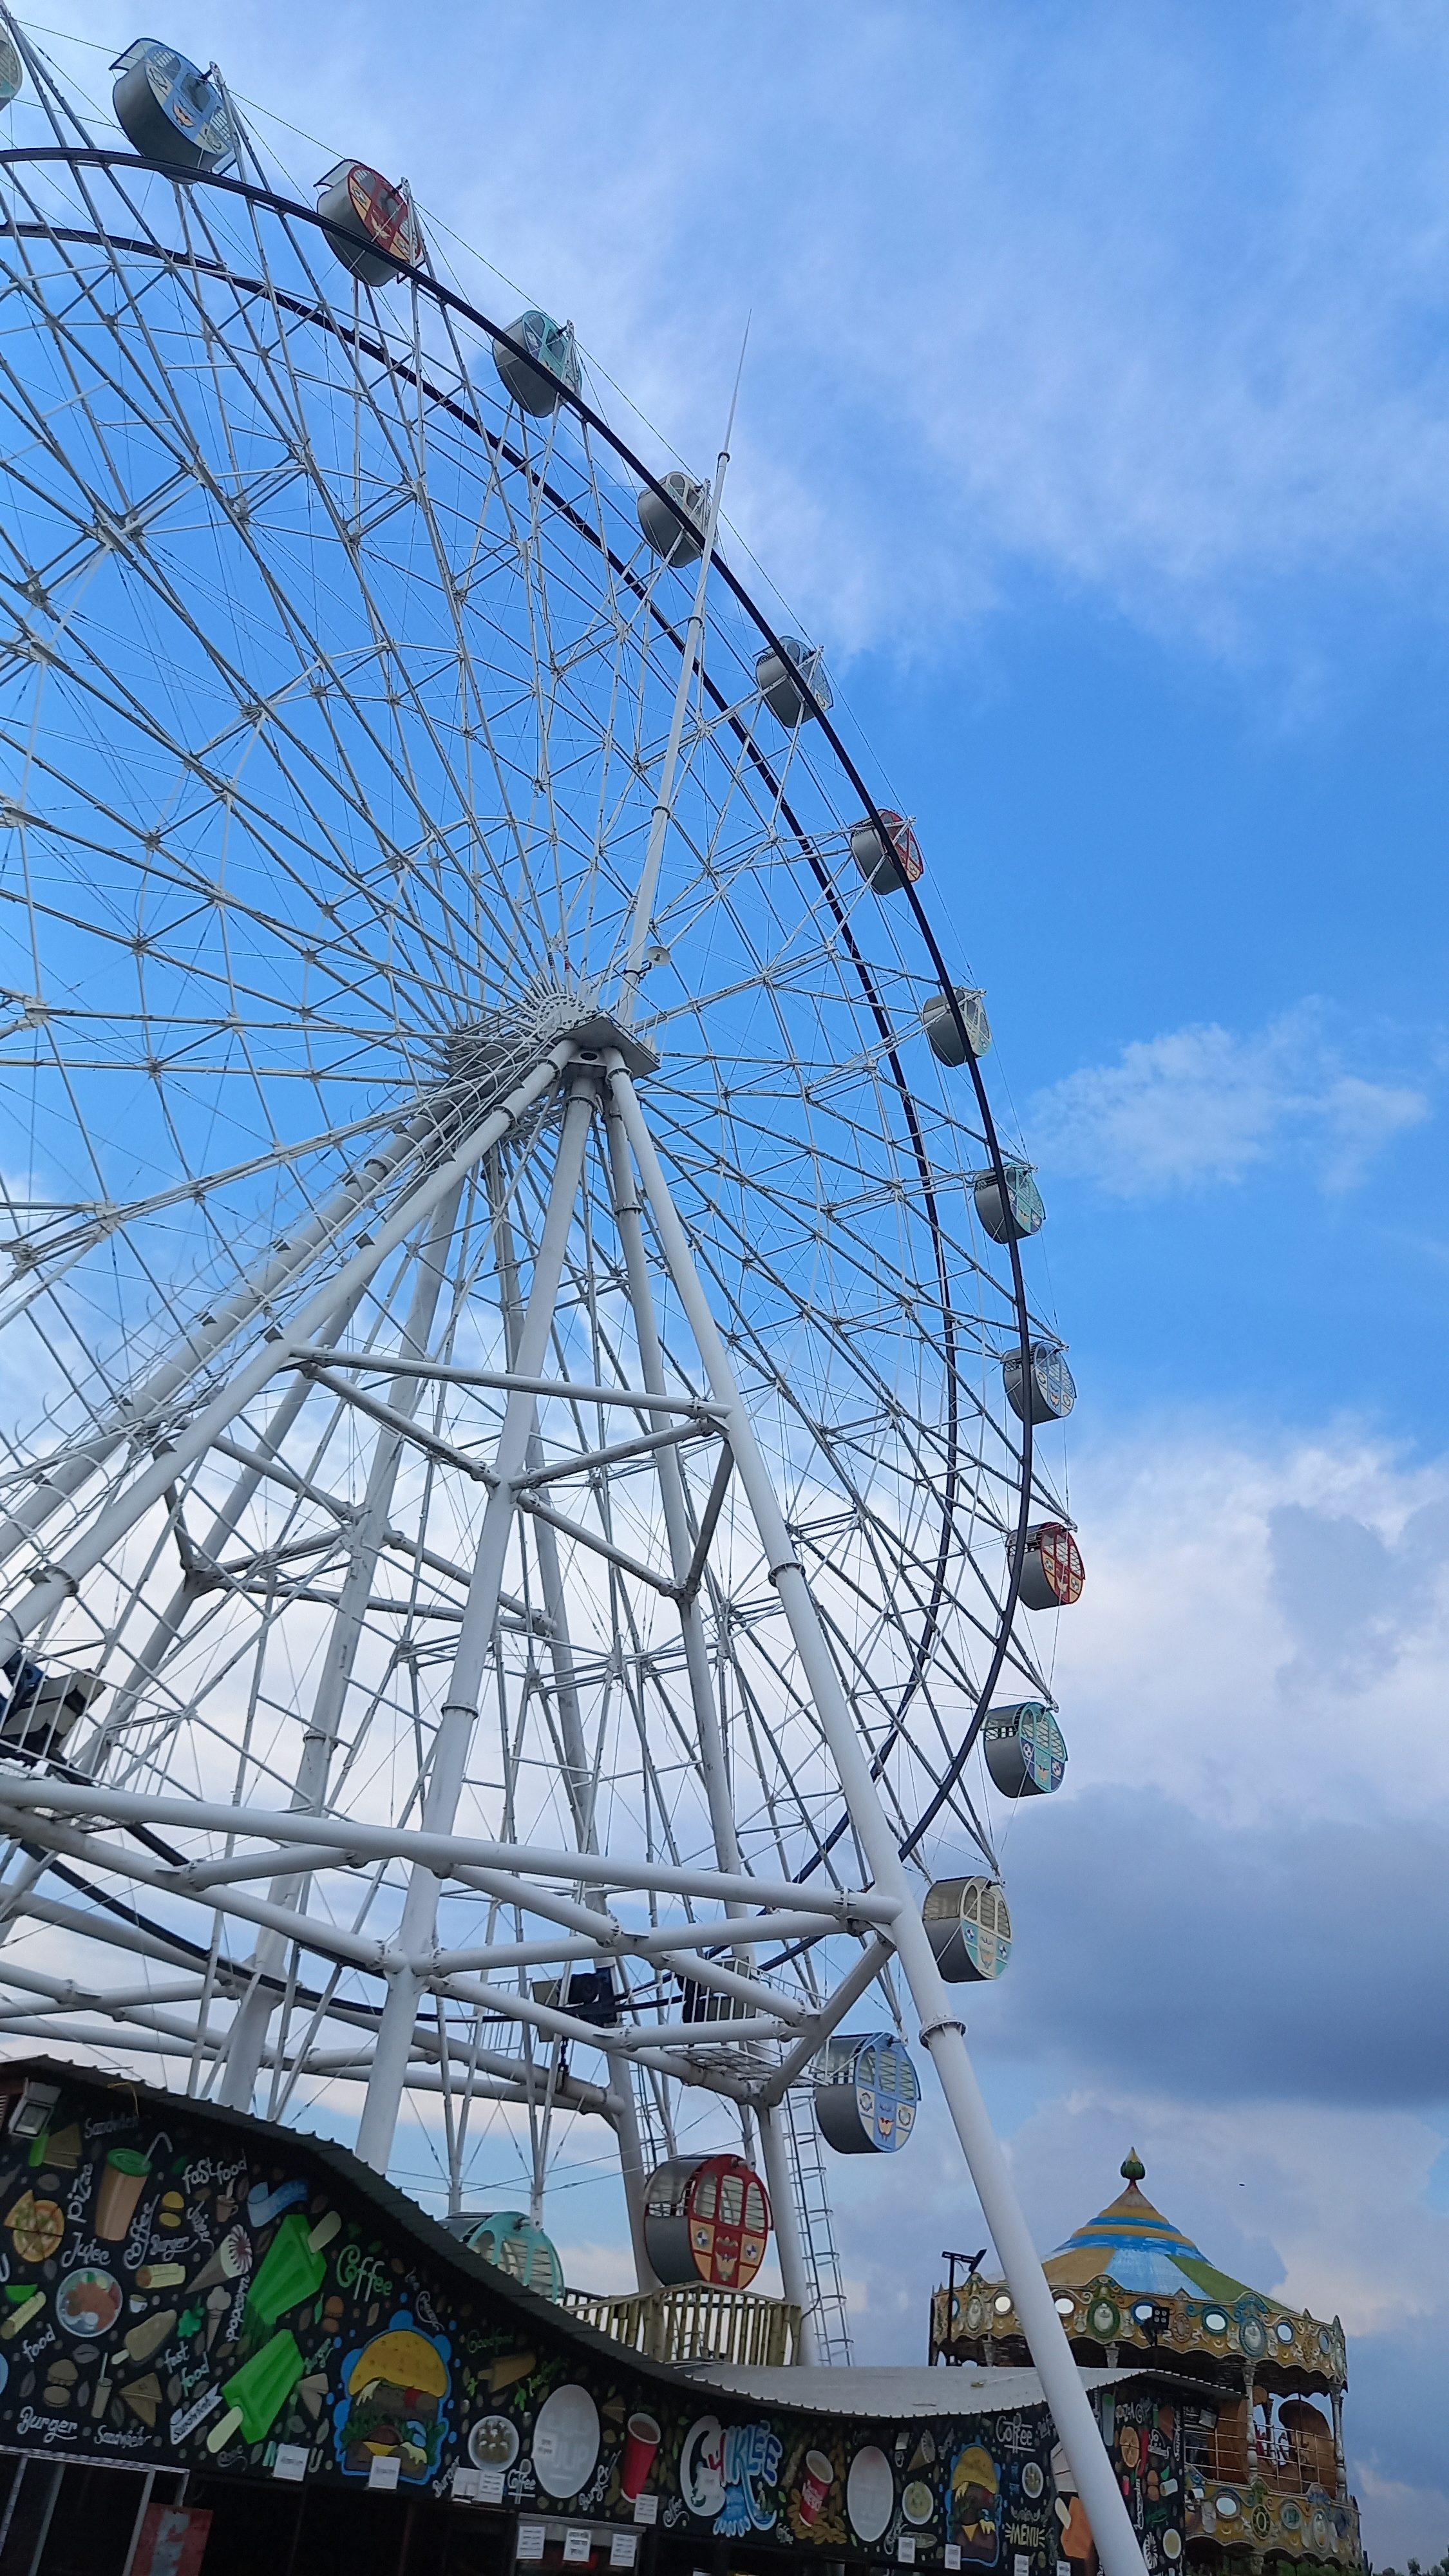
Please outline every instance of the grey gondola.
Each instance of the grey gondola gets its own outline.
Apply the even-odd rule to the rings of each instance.
[[[68,1671],[49,1673],[25,1659],[10,1659],[19,1666],[13,1674],[6,1668],[11,1687],[9,1700],[0,1719],[0,1738],[7,1742],[37,1742],[53,1748],[60,1746],[107,1686],[96,1674]]]
[[[922,1021],[933,1053],[947,1066],[958,1067],[965,1063],[968,1053],[977,1060],[990,1051],[992,1038],[981,990],[957,985],[952,990],[966,1033],[965,1041],[944,991],[931,996],[922,1007]]]
[[[1067,1418],[1077,1399],[1074,1381],[1059,1344],[1040,1341],[1031,1343],[1029,1385],[1030,1419],[1034,1425]],[[1002,1361],[1003,1382],[1008,1401],[1019,1419],[1027,1418],[1023,1390],[1024,1369],[1019,1349],[1004,1354]]]
[[[1079,1547],[1071,1530],[1062,1521],[1045,1521],[1027,1530],[1019,1593],[1020,1605],[1032,1611],[1056,1610],[1074,1605],[1080,1596],[1084,1581],[1084,1568]]]
[[[871,818],[864,818],[850,828],[850,847],[857,868],[875,893],[889,895],[919,881],[924,872],[924,862],[911,821],[890,809],[880,809],[879,820],[883,832]]]
[[[528,309],[509,328],[508,339],[496,338],[492,345],[494,364],[507,392],[523,411],[540,418],[553,414],[565,392],[578,395],[582,380],[572,323],[559,324],[539,309]]]
[[[183,170],[220,171],[236,157],[236,138],[222,92],[211,78],[173,48],[153,39],[137,39],[110,67],[119,75],[112,90],[115,117],[138,153],[150,160]]]
[[[408,268],[417,267],[422,255],[422,237],[406,181],[394,185],[367,164],[350,159],[337,164],[318,184],[322,190],[317,209],[328,245],[347,269],[367,285],[378,286],[396,281]]]
[[[928,1891],[922,1908],[923,1922],[942,1977],[948,1983],[991,1981],[1001,1975],[1009,1961],[1012,1937],[1009,1911],[1000,1883],[983,1875],[937,1882]]]
[[[738,2157],[726,2154],[696,2154],[671,2158],[653,2171],[645,2190],[645,2242],[650,2263],[663,2285],[747,2286],[762,2262],[772,2224],[768,2197],[760,2178]]]
[[[832,694],[824,674],[822,648],[808,648],[801,639],[787,635],[780,637],[780,651],[766,646],[756,658],[755,679],[766,706],[788,732],[832,704]],[[799,684],[802,680],[812,696],[808,698]]]
[[[18,94],[23,85],[23,66],[17,49],[8,34],[0,29],[0,108],[8,106]]]
[[[818,2125],[827,2143],[841,2154],[890,2153],[898,2151],[912,2132],[920,2096],[919,2079],[908,2053],[892,2031],[863,2034],[837,2034],[828,2040],[818,2062],[814,2086],[814,2103]]]
[[[671,496],[688,524],[681,524],[680,516],[651,488],[645,487],[637,496],[636,508],[641,530],[652,550],[663,558],[666,565],[676,569],[698,560],[702,552],[710,502],[710,483],[697,480],[681,470],[673,469],[660,478],[663,490]]]
[[[989,1169],[971,1174],[976,1211],[986,1233],[999,1244],[1024,1239],[1036,1233],[1045,1221],[1045,1208],[1033,1178],[1030,1164],[1011,1158],[1003,1158],[1008,1197],[1005,1202],[994,1170]]]
[[[982,1730],[983,1753],[992,1782],[1003,1795],[1014,1799],[1053,1793],[1060,1786],[1067,1762],[1067,1748],[1053,1711],[1046,1703],[1037,1701],[990,1709]]]

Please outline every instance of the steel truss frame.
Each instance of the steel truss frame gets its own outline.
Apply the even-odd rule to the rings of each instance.
[[[940,1263],[943,1329],[954,1330],[935,1180],[891,1027],[822,862],[743,718],[702,665],[704,583],[717,574],[767,644],[780,640],[714,551],[722,456],[690,628],[677,635],[648,591],[638,603],[679,652],[679,677],[615,1020],[559,1010],[514,1028],[506,1062],[448,1072],[386,1133],[357,1122],[361,1163],[81,1437],[61,1446],[0,1524],[0,1565],[35,1551],[58,1519],[61,1541],[0,1616],[0,1660],[59,1632],[90,1579],[175,1543],[183,1574],[77,1763],[0,1744],[0,1829],[12,1837],[0,1922],[44,1924],[174,1972],[163,1982],[97,1985],[6,1959],[0,2030],[189,2057],[229,2101],[249,2103],[264,2069],[280,2102],[300,2069],[366,2086],[358,2149],[385,2169],[405,2093],[437,2091],[452,2133],[473,2098],[598,2115],[616,2131],[641,2282],[649,2279],[641,2216],[650,2082],[722,2094],[757,2133],[773,2195],[786,2291],[810,2307],[780,2105],[830,2032],[875,1982],[904,1978],[1110,2575],[1135,2576],[1141,2561],[922,1924],[905,1860],[951,1797],[1007,1657],[1029,1518],[1040,1505],[1029,1420],[1022,1426],[1006,1603],[974,1709],[923,1813],[893,1812],[884,1773],[900,1721],[869,1754],[850,1695],[868,1685],[830,1588],[811,1576],[714,1307],[707,1247],[690,1238],[636,1086],[654,1062],[631,1029],[678,758],[715,728],[805,858],[875,1013],[877,1054],[898,1097]],[[277,1594],[331,1616],[290,1804],[125,1786],[126,1736],[205,1603]],[[713,1867],[602,1846],[572,1617],[571,1552],[582,1547],[616,1584],[643,1585],[678,1617],[672,1674],[709,1820]],[[742,1857],[718,1687],[727,1662],[747,1725],[761,1714],[719,1618],[742,1518],[789,1634],[797,1677],[780,1681],[787,1715],[810,1721],[844,1804],[807,1868],[773,1877]],[[448,1674],[412,1810],[388,1823],[346,1811],[341,1712],[389,1561],[433,1582]],[[458,1806],[503,1638],[537,1656],[572,1843],[458,1831]],[[483,1191],[506,1324],[507,1366],[473,1369],[431,1352],[460,1207]],[[637,1366],[611,1385],[561,1366],[560,1317],[589,1275],[573,1246],[594,1222],[583,1173],[602,1170],[620,1257],[598,1286],[620,1305]],[[464,1479],[484,1498],[466,1563],[393,1526],[398,1478],[415,1467]],[[317,1392],[374,1436],[362,1502],[334,1494],[290,1454],[288,1432]],[[573,1966],[648,1969],[684,1989],[684,2017],[625,1983],[630,2011],[605,2020],[571,2009]],[[273,1486],[314,1506],[331,1531],[229,1558],[256,1494]],[[504,1399],[488,1453],[442,1435],[422,1417],[425,1391],[450,1384]],[[395,1255],[410,1264],[411,1297],[395,1348],[353,1347],[350,1324]],[[650,1478],[664,1558],[650,1564],[601,1507],[622,1470]],[[350,348],[442,410],[416,325],[411,359],[369,336],[354,312]],[[636,579],[527,452],[506,459],[587,540],[621,593]],[[347,1872],[398,1892],[389,1930],[338,1919],[329,1886]],[[622,1408],[621,1437],[544,1444],[539,1407]],[[62,162],[75,174],[146,166],[61,133],[53,150],[0,154],[16,180],[28,160]],[[250,180],[210,180],[182,192],[225,191],[305,237],[316,215]],[[515,1938],[448,1941],[441,1916],[455,1895],[513,1916]],[[184,1518],[203,1466],[222,1459],[238,1471],[199,1541]],[[938,1648],[953,1505],[954,1465],[918,1664]],[[506,337],[435,278],[412,281],[445,323]],[[671,497],[580,397],[573,415],[672,507]],[[989,1162],[1004,1193],[1006,1168],[970,1043],[965,1055]],[[869,790],[818,702],[819,727],[869,817],[886,832]],[[144,235],[118,249],[221,274],[195,241],[181,254]],[[950,975],[914,888],[910,911],[966,1041]],[[53,1235],[61,1264],[121,1217],[111,1210]],[[1032,1322],[1014,1241],[1009,1312],[1028,1367]],[[526,1521],[538,1591],[505,1589],[505,1570]],[[663,1670],[663,1649],[637,1638],[623,1694]],[[12,224],[15,240],[107,239],[40,219]],[[531,1187],[541,1221],[520,1261],[514,1215]],[[605,2084],[580,2079],[567,2060],[580,2047],[604,2059]],[[349,341],[321,293],[299,316]],[[100,549],[134,545],[130,521],[94,531]],[[557,1506],[557,1488],[581,1487],[595,1521]],[[161,1920],[115,1896],[118,1881],[158,1902]],[[247,1958],[222,1948],[224,1923],[252,1936]],[[528,1989],[533,1965],[561,1972],[551,1992]],[[211,1931],[199,1942],[183,1926],[193,1905]],[[48,75],[2,11],[41,87]],[[955,1450],[955,1355],[945,1368]],[[466,428],[506,454],[473,413]],[[703,1496],[688,1470],[711,1462]]]

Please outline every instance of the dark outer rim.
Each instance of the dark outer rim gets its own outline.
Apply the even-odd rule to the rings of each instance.
[[[161,243],[41,223],[0,225],[10,235],[114,249],[225,279],[242,291],[258,293],[375,357],[490,444],[510,465],[536,481],[554,506],[628,579],[627,569],[577,511],[540,479],[530,461],[376,341],[339,323],[325,306],[309,305],[272,284]],[[926,1806],[898,1848],[908,1859],[955,1788],[979,1734],[1012,1640],[1031,1517],[1033,1488],[1032,1333],[1018,1238],[1007,1240],[1024,1397],[1017,1523],[1009,1544],[1007,1591],[994,1647],[972,1718]],[[886,1738],[872,1756],[872,1777],[880,1777],[925,1669],[941,1613],[955,1519],[959,1429],[953,1309],[933,1179],[915,1101],[893,1042],[886,1049],[921,1179],[940,1283],[948,1396],[948,1471],[941,1542],[925,1626]],[[215,188],[328,235],[316,211],[247,180],[176,167],[108,147],[21,146],[0,151],[0,169],[30,164],[132,169],[160,176],[176,186]],[[903,889],[963,1047],[1001,1208],[1011,1209],[1005,1162],[982,1075],[955,992],[955,983],[915,885],[906,880]],[[818,853],[787,803],[769,761],[737,718],[733,726],[785,816],[829,904],[884,1041],[890,1042],[890,1023]],[[688,533],[694,525],[656,476],[582,396],[560,382],[559,399],[657,496]],[[395,261],[396,273],[486,337],[533,364],[526,346],[431,274]],[[796,669],[796,684],[886,848],[894,846],[880,807],[822,705]],[[769,648],[784,657],[781,639],[737,576],[716,551],[711,564]],[[849,1827],[848,1809],[796,1877],[807,1878]],[[649,595],[644,601],[659,628],[681,652],[684,642]],[[721,713],[728,704],[700,663],[701,679]]]

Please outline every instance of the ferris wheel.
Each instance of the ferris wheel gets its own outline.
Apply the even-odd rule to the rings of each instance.
[[[0,2030],[172,2062],[196,2093],[286,2118],[326,2092],[361,2105],[358,2151],[385,2170],[403,2108],[441,2124],[453,2206],[494,2134],[538,2212],[559,2135],[584,2119],[615,2139],[641,2282],[649,2282],[648,2176],[700,2145],[761,2155],[787,2295],[819,2307],[799,2172],[798,2100],[864,2017],[886,2051],[914,2006],[1083,2487],[1104,2460],[967,2061],[951,1985],[998,1973],[1011,1947],[990,1803],[1055,1787],[1065,1758],[1043,1659],[1083,1570],[1042,1439],[1073,1401],[1061,1342],[1033,1305],[1021,1250],[1044,1214],[1027,1161],[1000,1143],[983,1075],[987,1017],[932,933],[912,822],[880,804],[834,728],[825,659],[752,599],[721,536],[727,441],[709,476],[650,470],[594,404],[572,328],[534,309],[498,322],[435,269],[411,190],[342,160],[307,204],[269,168],[221,78],[144,39],[114,65],[113,119],[86,109],[12,19],[0,261],[2,868],[0,872],[0,1355],[7,1400],[1,1467]],[[906,2135],[913,2084],[898,2074],[877,2147]]]

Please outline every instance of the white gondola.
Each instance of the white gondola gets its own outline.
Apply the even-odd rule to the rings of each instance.
[[[948,1983],[985,1982],[1000,1977],[1009,1961],[1012,1938],[1009,1910],[999,1882],[983,1875],[936,1882],[928,1891],[923,1906],[923,1921],[942,1978]]]
[[[565,392],[578,395],[582,381],[573,326],[568,322],[560,324],[539,309],[528,309],[510,325],[507,339],[497,337],[492,343],[493,362],[508,394],[527,413],[542,418],[553,414]]]
[[[697,561],[702,552],[709,513],[710,483],[697,480],[678,468],[660,477],[662,488],[676,505],[675,509],[649,486],[637,495],[636,509],[641,529],[650,547],[672,569]]]
[[[964,1042],[955,1012],[944,992],[929,997],[922,1007],[922,1021],[933,1053],[947,1066],[958,1067],[965,1063],[968,1053],[978,1060],[991,1050],[991,1033],[981,990],[958,985],[951,989],[966,1033]]]
[[[395,281],[404,269],[419,266],[423,250],[422,235],[407,182],[390,183],[381,173],[360,161],[348,160],[338,163],[321,181],[318,208],[328,244],[343,265],[366,284],[376,286]]]
[[[808,648],[800,638],[786,635],[780,637],[780,651],[766,646],[756,658],[755,679],[765,704],[788,732],[832,704],[832,693],[824,674],[822,648]]]
[[[138,39],[110,66],[117,75],[113,91],[113,106],[118,122],[137,152],[147,159],[185,170],[219,172],[236,157],[236,139],[224,96],[216,82],[173,48],[153,39]]]
[[[0,29],[0,108],[8,106],[18,94],[23,85],[23,67],[19,53],[8,33]]]
[[[1003,1382],[1008,1401],[1019,1419],[1027,1419],[1027,1401],[1033,1425],[1067,1418],[1076,1403],[1075,1384],[1060,1345],[1049,1342],[1035,1342],[1031,1345],[1029,1376],[1024,1369],[1020,1349],[1007,1352],[1002,1359]],[[1024,1396],[1024,1379],[1029,1393]]]
[[[986,1766],[995,1787],[1004,1795],[1014,1799],[1053,1793],[1061,1784],[1067,1761],[1067,1748],[1053,1710],[1044,1702],[1036,1701],[990,1709],[981,1732]]]

